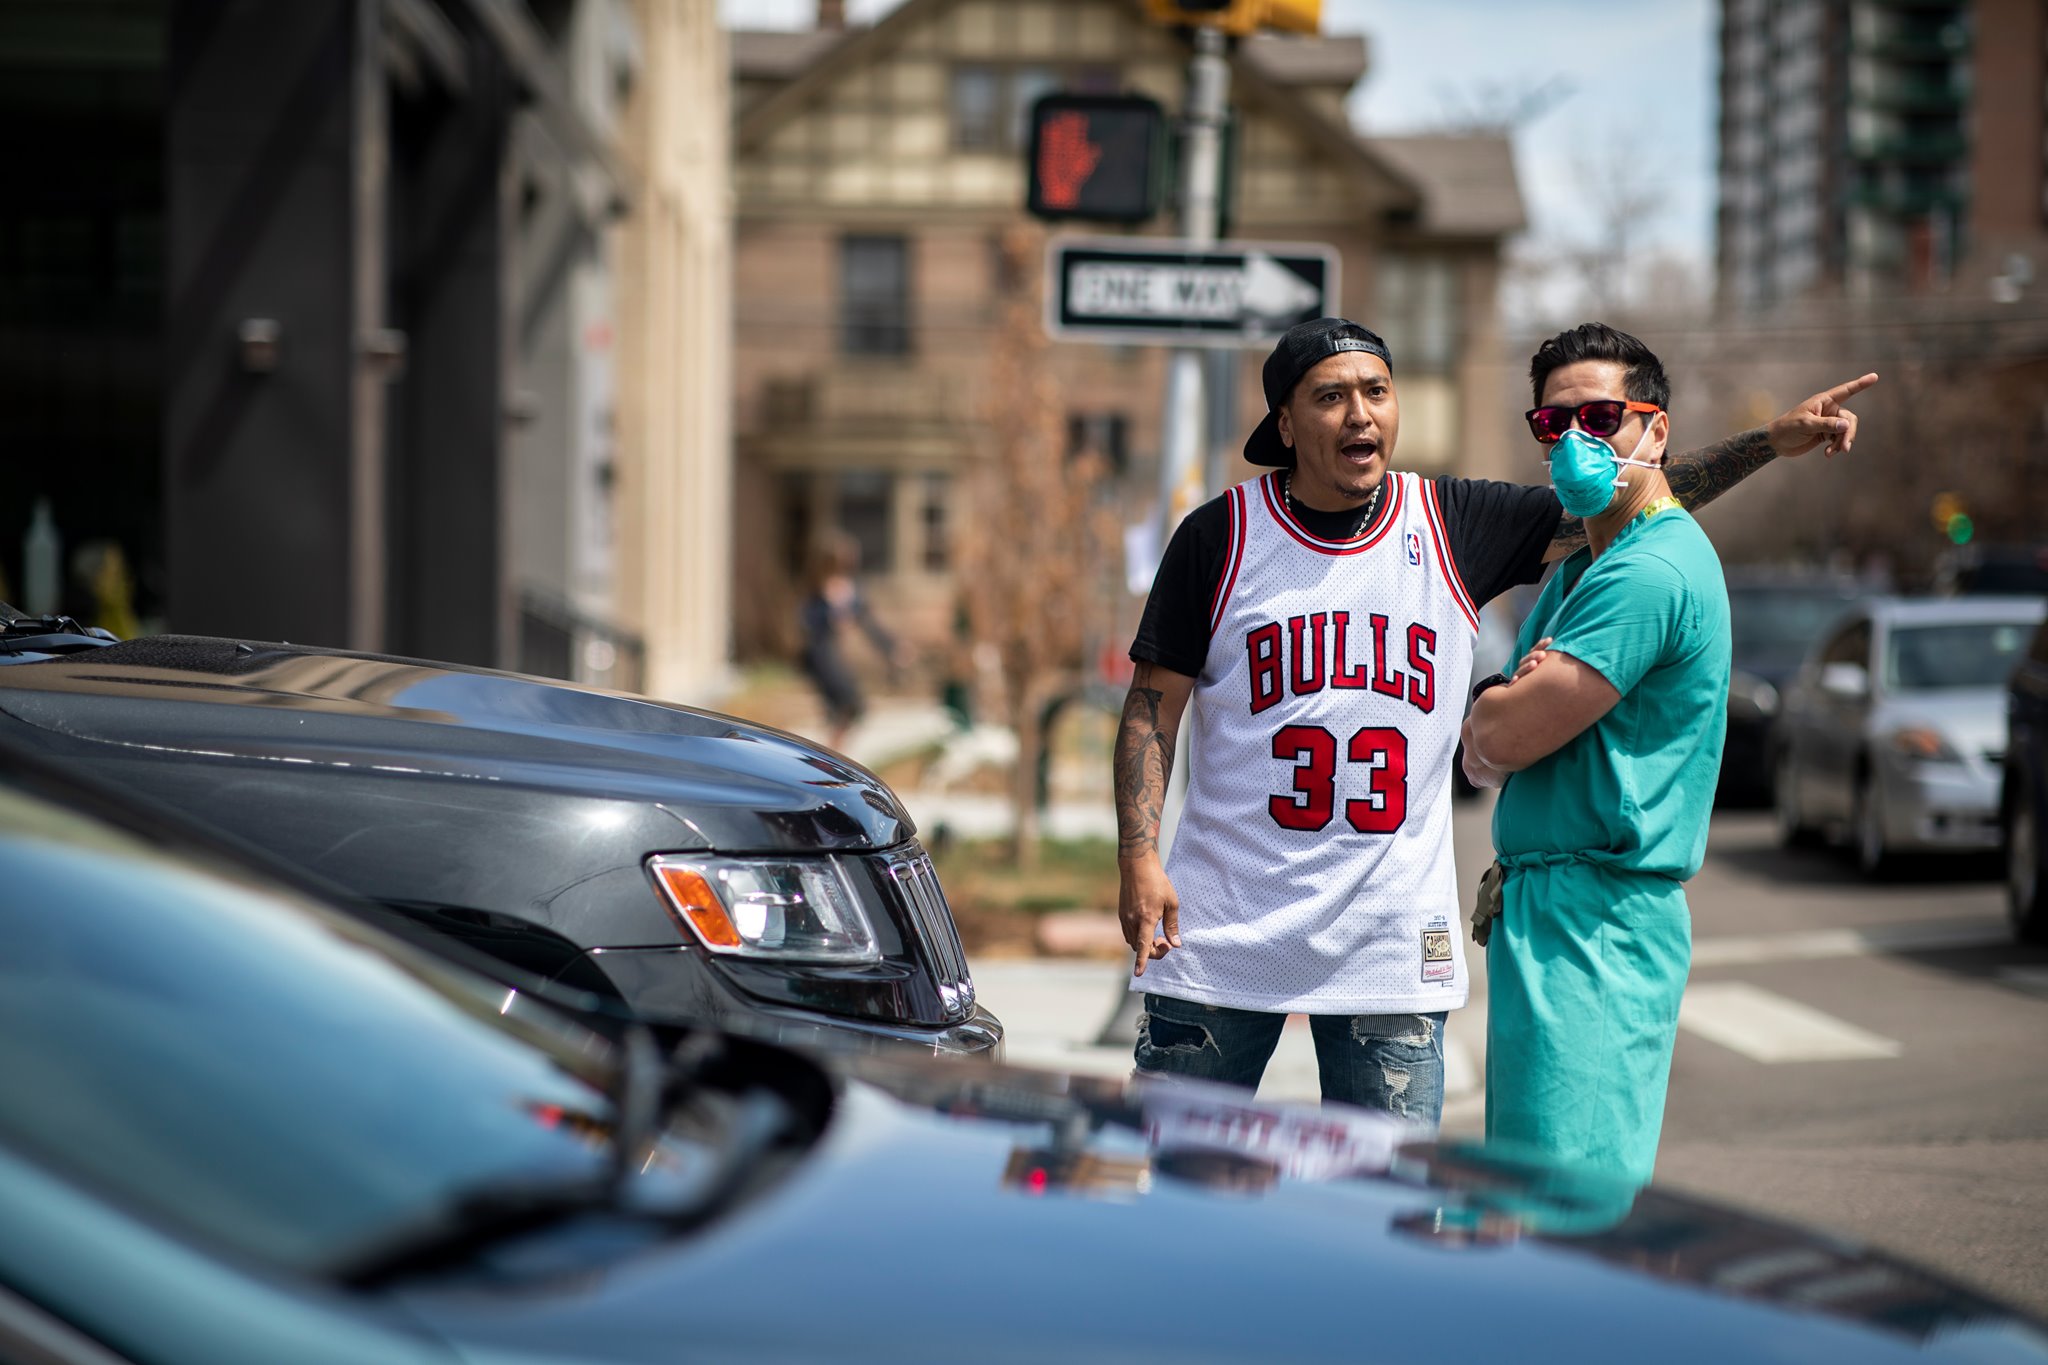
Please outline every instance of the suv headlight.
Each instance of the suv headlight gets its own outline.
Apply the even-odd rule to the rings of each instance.
[[[752,859],[657,855],[647,862],[672,918],[709,951],[741,957],[829,962],[872,962],[881,959],[874,931],[836,860]]]

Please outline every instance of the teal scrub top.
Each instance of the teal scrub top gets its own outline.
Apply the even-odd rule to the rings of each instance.
[[[1550,647],[1598,671],[1621,694],[1619,702],[1593,726],[1538,763],[1509,777],[1495,806],[1494,842],[1504,861],[1549,854],[1686,880],[1701,867],[1723,747],[1731,664],[1730,617],[1719,557],[1694,518],[1677,507],[1636,517],[1596,561],[1586,547],[1569,556],[1549,579],[1517,637],[1517,660],[1545,635],[1553,638]]]

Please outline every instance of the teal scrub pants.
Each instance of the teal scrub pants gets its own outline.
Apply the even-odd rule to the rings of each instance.
[[[1563,857],[1548,865],[1533,855],[1507,860],[1502,909],[1487,946],[1488,985],[1486,1137],[1528,1145],[1554,1160],[1644,1183],[1651,1176],[1661,1127],[1678,1013],[1690,962],[1690,920],[1681,882]]]

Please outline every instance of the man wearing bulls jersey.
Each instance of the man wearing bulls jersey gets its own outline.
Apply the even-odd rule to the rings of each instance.
[[[1450,779],[1479,606],[1587,541],[1549,488],[1391,471],[1400,418],[1388,347],[1372,331],[1332,317],[1294,327],[1278,341],[1261,374],[1269,412],[1244,446],[1247,460],[1274,468],[1192,512],[1169,541],[1130,654],[1137,665],[1115,745],[1122,928],[1136,958],[1132,989],[1146,992],[1135,1054],[1138,1069],[1256,1087],[1289,1012],[1310,1015],[1324,1096],[1435,1123],[1442,1103],[1443,1020],[1468,995],[1450,836]],[[1695,509],[1775,457],[1853,441],[1855,418],[1822,393],[1758,429],[1666,462],[1673,494]],[[1190,721],[1190,781],[1170,864],[1156,845],[1176,737],[1184,714]]]

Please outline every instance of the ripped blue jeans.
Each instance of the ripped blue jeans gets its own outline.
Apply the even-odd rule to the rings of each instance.
[[[1434,1126],[1439,1122],[1443,1100],[1445,1012],[1415,1014],[1310,1016],[1323,1098],[1413,1119]],[[1134,1053],[1139,1074],[1165,1074],[1256,1089],[1279,1040],[1287,1015],[1210,1005],[1146,993]]]

